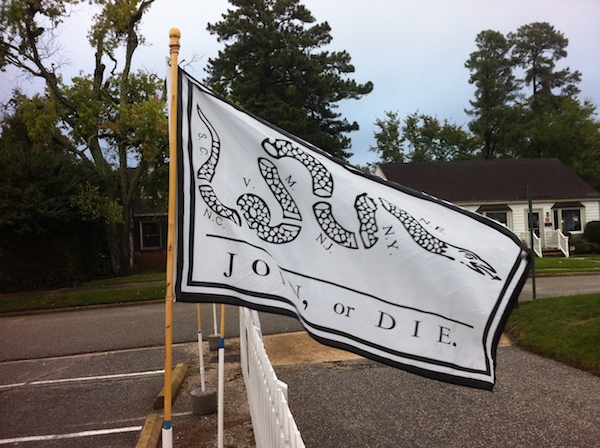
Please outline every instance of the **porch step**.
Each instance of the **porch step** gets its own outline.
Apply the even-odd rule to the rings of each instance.
[[[556,248],[546,248],[542,250],[543,257],[564,257],[563,253],[560,249]]]

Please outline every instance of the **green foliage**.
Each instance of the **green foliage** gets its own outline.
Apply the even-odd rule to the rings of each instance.
[[[376,141],[376,146],[370,147],[370,151],[378,153],[380,162],[383,163],[400,163],[404,162],[404,158],[400,128],[401,123],[397,112],[385,111],[386,119],[376,119],[375,124],[380,130],[373,133]]]
[[[476,142],[471,136],[460,127],[445,120],[442,124],[437,118],[416,112],[406,117],[404,126],[402,128],[403,136],[402,140],[406,145],[409,160],[414,162],[425,161],[439,161],[462,160],[472,158]]]
[[[579,71],[571,72],[569,68],[556,71],[556,62],[567,56],[568,39],[547,22],[536,22],[521,26],[515,33],[509,33],[508,38],[513,47],[512,54],[516,65],[524,69],[525,75],[522,81],[528,86],[532,86],[532,94],[530,98],[530,106],[533,111],[544,108],[557,106],[556,100],[561,97],[575,97],[579,92],[577,85],[581,78]],[[555,94],[555,89],[560,89],[559,93]]]
[[[107,255],[106,239],[102,228],[93,223],[75,222],[63,222],[59,227],[39,232],[30,232],[19,234],[12,232],[0,232],[0,291],[4,292],[24,290],[34,290],[70,286],[87,279],[110,273],[110,265]]]
[[[45,144],[34,145],[28,135],[21,109],[17,107],[12,111],[6,112],[2,121],[2,133],[0,137],[0,287],[1,291],[63,286],[97,274],[104,261],[98,255],[106,252],[103,239],[98,234],[99,229],[92,223],[83,223],[78,209],[72,206],[72,201],[81,185],[86,181],[94,178],[93,172],[60,146],[50,140]],[[12,104],[19,104],[18,98]]]
[[[600,149],[600,123],[595,120],[595,107],[587,102],[582,103],[570,98],[562,98],[560,102],[560,108],[541,110],[536,114],[531,114],[528,124],[528,140],[527,144],[520,153],[520,157],[531,157],[558,158],[566,164],[572,166],[581,166],[580,157],[585,157],[587,165],[594,159],[584,155],[590,155],[589,150]]]
[[[14,113],[6,114],[2,121],[2,133],[0,137],[0,232],[9,231],[24,234],[30,232],[40,233],[67,224],[77,218],[77,212],[70,204],[70,199],[75,193],[78,186],[89,174],[73,156],[67,153],[59,146],[50,142],[47,146],[35,146],[27,134],[27,128],[21,115],[17,109]]]
[[[68,81],[61,79],[60,68],[66,58],[54,39],[61,33],[62,20],[74,4],[85,3],[78,0],[51,0],[40,2],[14,0],[0,7],[0,69],[10,65],[44,81],[45,92],[32,98],[18,97],[18,107],[34,150],[55,144],[76,157],[87,167],[94,171],[94,176],[89,177],[89,186],[76,193],[72,204],[78,204],[87,217],[93,216],[106,222],[112,264],[116,272],[132,271],[133,207],[144,191],[148,195],[165,187],[168,136],[163,81],[156,76],[141,72],[132,72],[132,58],[143,37],[138,33],[141,19],[154,0],[94,0],[87,2],[100,10],[93,20],[88,36],[95,65],[91,74],[82,73]],[[122,226],[113,226],[114,222],[123,222]],[[109,72],[106,66],[107,60],[111,65]],[[121,217],[114,216],[120,211]]]
[[[570,165],[574,172],[580,176],[594,188],[598,191],[600,191],[600,143],[594,143],[593,145],[587,146],[579,146],[578,148],[572,156]],[[600,139],[600,134],[596,136]]]
[[[98,185],[92,185],[87,181],[83,185],[79,185],[77,193],[70,198],[71,205],[77,208],[81,213],[84,219],[93,221],[95,220],[104,221],[112,223],[122,223],[123,219],[122,206],[110,198],[100,194]]]
[[[600,244],[600,221],[591,221],[586,224],[584,231],[584,236],[586,240],[592,243]]]
[[[474,84],[476,88],[474,101],[470,101],[472,109],[465,111],[474,118],[469,124],[469,128],[483,143],[482,154],[485,159],[504,156],[511,153],[510,129],[515,124],[515,115],[512,111],[510,106],[516,98],[517,86],[513,70],[513,64],[510,54],[510,45],[504,36],[499,32],[488,30],[478,34],[476,40],[478,50],[471,54],[465,65],[471,72],[469,83]]]
[[[512,340],[519,346],[544,356],[550,357],[564,363],[589,372],[595,375],[600,375],[600,315],[600,294],[574,296],[542,299],[524,303],[512,312],[507,325],[507,330]]]
[[[574,247],[572,254],[578,255],[589,254],[596,254],[600,253],[600,244],[596,243],[592,243],[587,241],[582,240],[572,241],[571,245]]]
[[[346,99],[358,99],[372,91],[373,83],[359,84],[347,77],[355,70],[346,51],[335,52],[317,51],[331,42],[330,27],[327,22],[316,24],[313,15],[297,0],[229,0],[234,7],[225,14],[222,21],[208,25],[208,30],[226,45],[216,58],[209,59],[207,83],[217,92],[229,98],[249,111],[274,124],[310,142],[335,156],[346,158],[352,155],[345,151],[349,146],[351,140],[343,134],[359,129],[357,123],[347,121],[334,111],[337,102]]]
[[[416,112],[407,116],[402,126],[397,114],[393,112],[386,112],[386,119],[377,119],[375,123],[380,129],[375,135],[377,146],[369,148],[371,151],[379,153],[381,163],[401,163],[405,161],[415,162],[430,161],[440,161],[461,160],[473,158],[475,150],[478,145],[478,140],[470,135],[460,127],[445,120],[441,122],[435,117]]]
[[[568,39],[547,22],[536,22],[521,27],[506,38],[499,32],[490,30],[482,31],[476,38],[478,50],[471,54],[465,65],[471,72],[470,82],[476,86],[475,99],[470,102],[472,109],[466,111],[473,118],[468,127],[482,141],[481,156],[486,158],[503,157],[526,158],[558,158],[596,189],[600,189],[600,124],[596,116],[596,106],[587,101],[581,101],[577,98],[581,74],[568,68],[558,70],[556,64],[567,56]]]

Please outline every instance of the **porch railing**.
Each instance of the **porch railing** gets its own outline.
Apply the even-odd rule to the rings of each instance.
[[[289,448],[304,448],[305,446],[287,402],[287,385],[278,379],[266,352],[263,341],[257,312],[244,308],[240,308],[240,345],[241,365],[247,392],[256,445],[258,447]]]
[[[533,234],[533,250],[538,257],[542,258],[543,256],[542,243],[542,239],[538,236],[535,234]]]
[[[568,258],[570,254],[569,237],[564,235],[560,229],[556,229],[555,232],[557,236],[557,239],[558,247],[564,255],[567,259]]]
[[[563,234],[560,229],[545,232],[546,248],[558,248],[567,259],[570,255],[569,237]],[[543,257],[542,239],[534,234],[533,237],[533,250],[536,255],[541,258]],[[531,248],[530,237],[528,232],[521,233],[521,238],[525,243],[527,247]]]

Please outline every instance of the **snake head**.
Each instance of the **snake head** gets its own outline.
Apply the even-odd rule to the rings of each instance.
[[[492,280],[501,280],[496,271],[492,266],[473,252],[469,250],[460,248],[458,252],[462,257],[456,258],[460,263],[466,266],[476,272],[483,275],[489,275]]]

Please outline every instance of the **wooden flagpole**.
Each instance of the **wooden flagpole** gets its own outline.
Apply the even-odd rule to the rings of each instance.
[[[176,155],[177,151],[177,121],[178,99],[178,57],[180,46],[180,30],[173,27],[169,32],[169,36],[171,80],[171,87],[169,133],[169,179],[168,214],[168,231],[167,254],[165,310],[165,363],[164,386],[164,420],[162,434],[162,448],[173,448],[173,438],[171,422],[172,392],[172,336],[173,306],[174,296],[173,292],[175,227],[176,209],[177,163]]]

